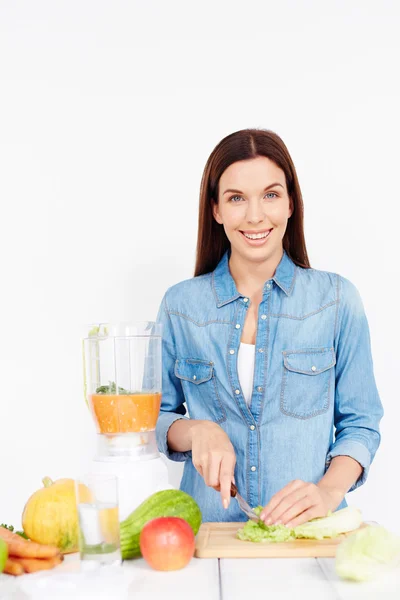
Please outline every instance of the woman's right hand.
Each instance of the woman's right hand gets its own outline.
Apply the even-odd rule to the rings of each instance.
[[[221,493],[221,497],[224,508],[228,508],[230,501],[230,494],[231,482],[234,481],[234,470],[236,462],[236,455],[232,444],[228,436],[219,425],[211,421],[194,421],[190,430],[191,445],[192,453],[192,460],[195,468],[204,479],[207,486],[212,487]]]

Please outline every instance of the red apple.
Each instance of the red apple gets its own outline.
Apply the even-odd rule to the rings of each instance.
[[[178,570],[186,566],[190,561],[193,556],[195,548],[195,537],[192,528],[184,519],[177,517],[159,517],[148,522],[143,528],[140,535],[140,549],[143,557],[150,566],[155,570],[166,571]]]

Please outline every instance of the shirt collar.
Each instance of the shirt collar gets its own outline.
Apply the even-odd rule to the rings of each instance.
[[[212,284],[213,290],[216,300],[217,307],[221,307],[226,304],[244,296],[237,291],[236,286],[229,269],[229,263],[230,251],[227,250],[212,274]],[[282,290],[288,297],[292,293],[296,272],[296,266],[284,250],[283,256],[272,279]]]

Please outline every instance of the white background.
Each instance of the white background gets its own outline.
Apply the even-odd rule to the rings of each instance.
[[[221,138],[238,129],[256,127],[272,129],[285,140],[296,166],[304,197],[306,239],[312,267],[339,272],[354,282],[362,296],[370,324],[376,378],[385,408],[381,445],[366,485],[347,499],[362,509],[365,517],[394,527],[398,518],[399,428],[399,248],[398,221],[399,185],[399,4],[395,1],[217,1],[185,2],[98,0],[0,1],[0,139],[1,261],[0,520],[18,526],[25,501],[40,486],[42,476],[75,476],[93,455],[94,427],[83,399],[81,341],[87,323],[100,321],[154,319],[166,287],[193,275],[200,179],[207,157]]]

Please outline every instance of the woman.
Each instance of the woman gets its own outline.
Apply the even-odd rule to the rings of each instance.
[[[303,203],[295,168],[284,142],[271,131],[247,129],[229,135],[216,146],[206,164],[201,184],[199,222],[195,277],[167,289],[157,318],[163,325],[163,399],[157,427],[158,448],[170,459],[185,462],[181,488],[197,500],[205,521],[246,521],[236,502],[230,502],[230,487],[232,480],[251,506],[263,505],[262,518],[268,524],[282,523],[292,527],[346,506],[345,494],[363,484],[380,442],[379,425],[383,412],[374,378],[368,324],[358,292],[348,280],[336,274],[310,268],[303,232]]]

